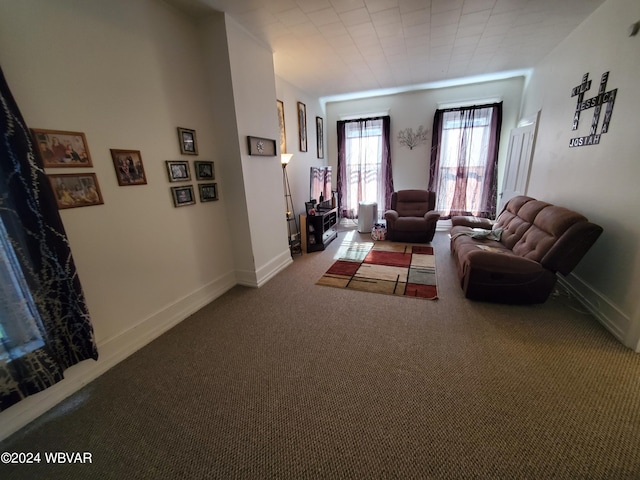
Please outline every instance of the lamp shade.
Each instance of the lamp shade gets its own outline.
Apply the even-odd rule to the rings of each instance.
[[[290,161],[293,155],[294,154],[284,153],[282,154],[281,155],[281,164],[284,166],[286,166]]]

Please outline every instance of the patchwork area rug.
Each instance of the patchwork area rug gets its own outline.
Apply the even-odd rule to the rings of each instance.
[[[437,299],[437,288],[434,249],[428,245],[408,244],[383,241],[377,242],[355,242],[351,244],[341,253],[339,258],[316,283],[320,285],[393,295],[406,296],[432,300]]]

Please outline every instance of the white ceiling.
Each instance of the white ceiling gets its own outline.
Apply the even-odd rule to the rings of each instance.
[[[273,51],[275,74],[308,93],[323,97],[381,89],[399,89],[410,86],[530,69],[591,14],[605,0],[165,0],[190,14],[200,17],[214,10],[225,12]]]

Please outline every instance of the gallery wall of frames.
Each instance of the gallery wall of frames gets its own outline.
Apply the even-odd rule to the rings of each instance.
[[[93,164],[86,136],[83,132],[37,129],[33,128],[31,132],[56,198],[58,209],[64,209],[99,205],[104,203],[97,176],[91,169]],[[197,199],[204,203],[218,200],[218,188],[215,175],[215,166],[213,161],[197,160],[165,160],[168,181],[174,185],[169,190],[174,207],[179,207],[197,204]],[[147,185],[147,180],[141,150],[117,149],[110,150],[115,173],[119,186],[132,186]],[[180,151],[184,155],[198,155],[196,130],[177,127]],[[74,173],[49,173],[50,169],[75,169]]]

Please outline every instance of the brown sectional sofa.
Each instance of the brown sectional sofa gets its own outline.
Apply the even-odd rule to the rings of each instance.
[[[451,241],[450,245],[465,298],[505,303],[543,303],[551,293],[557,280],[556,273],[569,274],[604,230],[576,212],[525,196],[518,196],[511,199],[495,221],[473,217],[456,216],[452,218]]]

